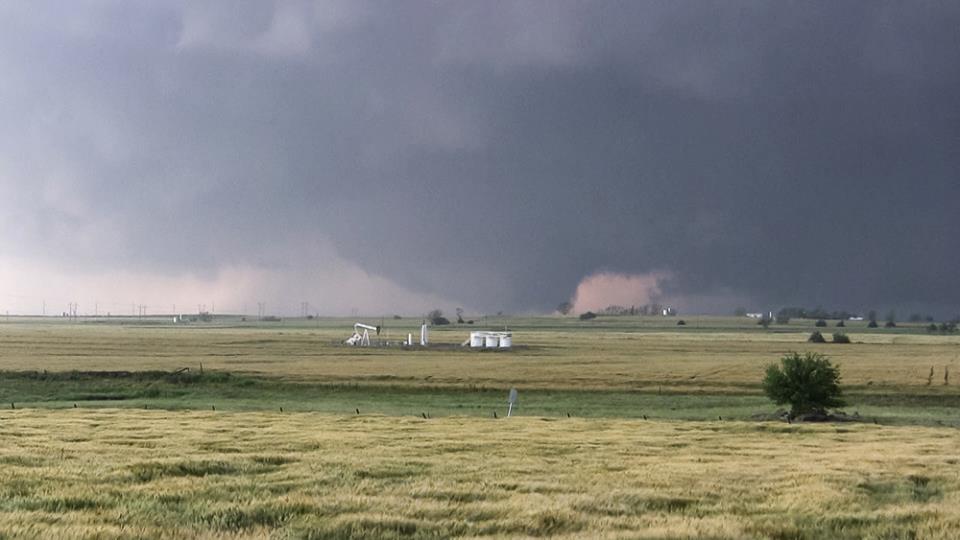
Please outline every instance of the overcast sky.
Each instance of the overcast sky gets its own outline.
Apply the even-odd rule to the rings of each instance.
[[[216,311],[255,311],[259,301],[276,313],[296,313],[305,300],[313,313],[420,313],[431,308],[544,313],[573,298],[580,309],[660,300],[690,312],[822,305],[827,308],[924,310],[946,315],[960,313],[960,2],[521,1],[419,2],[147,1],[0,2],[0,310],[58,313],[77,301],[81,311],[129,313],[140,303],[154,312],[216,306]]]

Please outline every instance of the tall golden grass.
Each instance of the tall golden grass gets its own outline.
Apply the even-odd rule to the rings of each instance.
[[[78,410],[19,410],[0,413],[0,534],[11,537],[52,538],[441,538],[450,537],[668,538],[956,538],[960,527],[960,432],[950,429],[856,425],[789,425],[778,423],[690,422],[517,418],[505,419],[449,418],[434,420],[313,414]]]

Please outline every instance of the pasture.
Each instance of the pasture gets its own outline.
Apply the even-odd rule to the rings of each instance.
[[[183,537],[398,538],[486,537],[953,538],[960,530],[960,390],[960,337],[925,334],[921,326],[868,330],[862,323],[844,328],[854,344],[807,344],[812,320],[764,329],[743,318],[687,318],[683,328],[670,318],[602,317],[593,321],[548,317],[486,320],[477,325],[433,328],[431,348],[346,348],[338,343],[349,336],[352,320],[330,319],[258,323],[225,318],[212,324],[175,325],[165,320],[13,320],[0,325],[0,490],[0,537],[142,538]],[[792,350],[824,352],[840,366],[849,407],[863,422],[803,426],[756,419],[776,409],[762,394],[759,383],[765,366]],[[455,348],[473,327],[496,328],[511,327],[517,347],[511,352],[479,352]],[[386,320],[382,340],[399,341],[419,327],[419,320]],[[517,416],[505,420],[506,392],[515,386],[521,395]]]

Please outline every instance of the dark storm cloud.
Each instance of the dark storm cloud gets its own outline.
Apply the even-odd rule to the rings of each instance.
[[[960,9],[951,3],[889,3],[573,2],[363,3],[119,3],[6,3],[0,21],[0,112],[0,184],[6,244],[16,255],[54,263],[67,256],[80,267],[166,268],[204,274],[230,263],[284,268],[338,255],[410,289],[462,300],[481,309],[548,309],[570,296],[582,278],[599,270],[673,276],[660,286],[667,297],[727,294],[759,305],[794,303],[843,307],[916,306],[955,311],[960,298],[956,241],[960,195]]]

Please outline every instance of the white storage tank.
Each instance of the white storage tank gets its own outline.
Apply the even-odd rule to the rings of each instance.
[[[497,348],[499,345],[499,335],[492,333],[487,333],[485,336],[485,345],[484,343],[485,348]]]
[[[502,333],[499,338],[499,348],[512,348],[512,334],[508,333]]]
[[[420,337],[420,346],[427,346],[429,341],[428,328],[427,324],[422,324],[421,328]],[[412,339],[411,344],[412,346]]]
[[[485,339],[484,332],[475,331],[470,333],[470,348],[482,348],[485,344]]]

